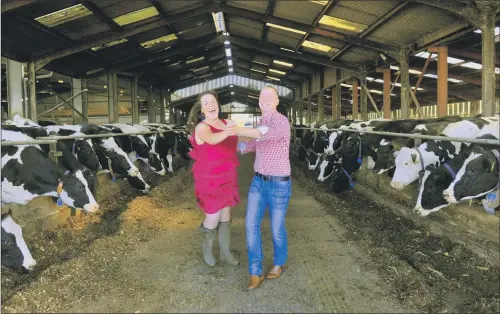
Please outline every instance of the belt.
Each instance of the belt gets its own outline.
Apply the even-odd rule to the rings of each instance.
[[[290,180],[290,176],[279,176],[265,175],[258,173],[260,172],[255,172],[255,175],[260,178],[266,181],[288,181]]]

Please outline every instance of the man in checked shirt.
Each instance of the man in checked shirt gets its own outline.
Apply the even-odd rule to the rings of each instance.
[[[279,278],[286,264],[288,253],[287,233],[285,227],[285,218],[288,205],[291,195],[291,186],[289,152],[290,138],[290,125],[287,118],[277,111],[279,100],[277,89],[269,85],[260,90],[259,105],[262,115],[258,128],[251,128],[231,126],[225,129],[233,134],[240,136],[238,147],[240,153],[256,152],[254,167],[255,174],[249,190],[246,217],[246,240],[247,244],[250,280],[248,290],[256,288],[261,284],[264,278],[271,279]],[[267,206],[269,209],[274,251],[274,266],[264,277],[262,268],[263,260],[262,244],[260,226]]]

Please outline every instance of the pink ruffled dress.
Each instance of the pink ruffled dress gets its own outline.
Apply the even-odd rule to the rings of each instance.
[[[195,161],[192,169],[194,180],[194,187],[198,205],[206,214],[213,214],[225,207],[235,207],[240,201],[237,170],[239,163],[236,151],[237,141],[237,136],[230,136],[220,143],[215,145],[204,143],[200,145],[196,143],[194,132],[190,139],[192,148],[188,155]],[[223,131],[209,125],[212,133],[217,133]],[[227,124],[226,120],[222,120],[223,124]]]

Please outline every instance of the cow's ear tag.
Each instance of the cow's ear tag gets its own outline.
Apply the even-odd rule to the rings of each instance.
[[[492,201],[496,200],[497,196],[496,197],[496,192],[491,192],[487,194],[486,199],[490,201]]]
[[[354,188],[355,184],[354,182],[350,182],[350,187],[353,188]]]
[[[59,207],[63,206],[63,202],[60,196],[60,195],[62,192],[63,187],[63,183],[60,179],[58,185],[57,190],[57,194],[58,198],[56,203]]]
[[[136,151],[136,157],[138,160],[139,156],[139,155]]]
[[[357,161],[360,165],[362,163],[362,159],[363,158],[359,157],[358,156]]]

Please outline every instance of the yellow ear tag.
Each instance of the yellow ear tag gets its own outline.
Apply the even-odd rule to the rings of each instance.
[[[470,199],[469,201],[469,205],[471,208],[472,204],[472,200],[474,199]]]
[[[495,161],[493,161],[492,164],[491,168],[491,172],[493,172],[495,165]]]

